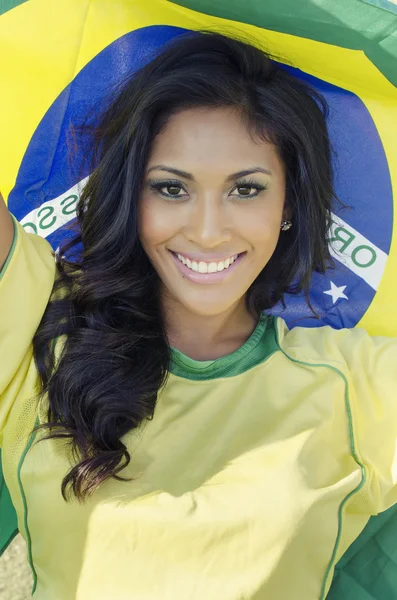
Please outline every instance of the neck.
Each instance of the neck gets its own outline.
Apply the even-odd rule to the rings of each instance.
[[[208,316],[191,313],[187,308],[169,298],[164,297],[162,303],[166,329],[169,344],[184,354],[195,360],[213,360],[229,354],[241,347],[250,336],[257,325],[257,320],[246,310],[244,299],[223,313],[218,315]]]

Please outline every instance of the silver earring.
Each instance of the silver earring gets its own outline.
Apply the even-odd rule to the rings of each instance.
[[[282,231],[286,231],[290,229],[292,225],[292,222],[287,220],[283,220],[281,224],[281,229]]]

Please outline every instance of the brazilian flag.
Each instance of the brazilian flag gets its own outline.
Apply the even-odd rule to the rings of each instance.
[[[187,30],[213,30],[242,37],[268,51],[290,71],[320,89],[330,105],[328,128],[336,154],[334,167],[336,194],[352,209],[335,213],[329,243],[338,268],[324,275],[314,274],[310,300],[322,319],[312,320],[302,297],[288,297],[286,310],[277,305],[272,312],[283,317],[291,327],[296,321],[308,327],[326,324],[336,328],[361,326],[374,335],[397,335],[396,303],[397,295],[397,235],[393,235],[397,219],[394,207],[397,186],[397,0],[178,0],[0,0],[0,189],[14,215],[26,230],[47,238],[55,249],[68,235],[67,224],[74,218],[76,202],[89,173],[68,168],[68,133],[112,86],[143,64],[168,40]],[[371,519],[367,527],[338,563],[327,600],[397,600],[397,506]],[[0,553],[18,531],[15,512],[0,470]]]

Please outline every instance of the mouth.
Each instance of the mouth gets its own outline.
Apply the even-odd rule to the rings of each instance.
[[[224,261],[214,261],[210,262],[198,261],[193,261],[182,255],[169,250],[173,260],[183,277],[197,283],[216,283],[229,277],[241,263],[247,252],[233,255]]]

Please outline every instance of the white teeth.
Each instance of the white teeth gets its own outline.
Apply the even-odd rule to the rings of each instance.
[[[217,263],[215,262],[213,262],[208,265],[208,273],[212,273],[217,272]]]
[[[185,258],[182,254],[177,254],[178,259],[185,265],[190,269],[196,272],[203,273],[213,273],[222,271],[230,266],[238,257],[238,255],[236,255],[231,258],[229,258],[224,261],[207,263],[203,261],[198,262],[196,261],[192,261],[188,258]]]

